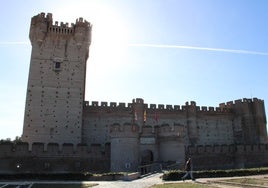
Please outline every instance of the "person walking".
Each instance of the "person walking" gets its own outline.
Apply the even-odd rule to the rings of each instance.
[[[192,173],[193,169],[193,166],[191,158],[188,158],[187,162],[186,160],[185,169],[186,173],[185,174],[182,178],[183,182],[187,177],[187,176],[191,175],[190,176],[193,181],[195,180],[193,176],[193,171]]]

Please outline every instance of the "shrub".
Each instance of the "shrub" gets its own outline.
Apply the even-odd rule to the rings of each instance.
[[[184,172],[179,170],[170,170],[172,171],[165,172],[163,175],[163,180],[169,181],[176,180],[180,180],[184,174]]]

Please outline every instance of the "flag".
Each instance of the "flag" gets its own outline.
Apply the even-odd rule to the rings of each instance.
[[[138,118],[137,117],[137,112],[135,110],[134,119],[136,122]]]
[[[146,122],[147,117],[146,110],[144,110],[144,122]]]
[[[155,122],[159,123],[158,122],[158,113],[156,111],[155,114],[154,118]]]

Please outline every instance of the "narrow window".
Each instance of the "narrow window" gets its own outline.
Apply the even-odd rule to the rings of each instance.
[[[54,57],[53,60],[53,70],[55,71],[59,71],[62,69],[61,66],[62,68],[61,64],[63,61],[63,59],[58,57]]]
[[[55,69],[60,69],[60,64],[61,66],[60,62],[55,62]]]

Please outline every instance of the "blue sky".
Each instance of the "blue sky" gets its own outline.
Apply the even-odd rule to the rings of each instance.
[[[268,101],[267,73],[268,67],[268,1],[264,0],[253,1],[245,0],[146,0],[106,0],[75,0],[59,0],[33,1],[7,0],[1,1],[0,44],[1,67],[0,72],[0,139],[13,138],[22,134],[25,99],[31,51],[31,47],[28,36],[31,17],[41,12],[52,13],[54,21],[75,22],[76,18],[82,17],[93,24],[92,42],[87,67],[86,100],[91,101],[124,102],[129,103],[134,98],[143,98],[147,104],[161,104],[184,105],[186,101],[195,101],[200,106],[212,106],[217,107],[219,103],[245,98],[251,98],[255,97]]]

